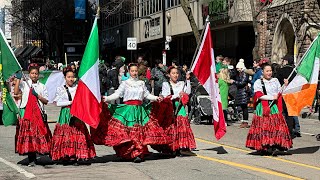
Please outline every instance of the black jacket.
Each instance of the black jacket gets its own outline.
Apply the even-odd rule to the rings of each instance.
[[[114,89],[118,89],[119,85],[118,73],[117,69],[114,68],[110,70],[109,71],[107,75],[107,89],[110,89],[112,86]]]
[[[247,87],[249,80],[249,76],[244,72],[242,72],[237,75],[235,80],[234,83],[237,87],[237,91],[235,100],[237,105],[243,104],[247,104],[249,99],[249,92],[248,85]]]
[[[285,66],[278,70],[276,77],[279,81],[282,86],[284,83],[284,79],[287,79],[291,73],[293,71],[294,67],[289,65],[285,65]],[[294,77],[295,77],[296,73],[295,71],[290,78],[289,81],[290,83]]]

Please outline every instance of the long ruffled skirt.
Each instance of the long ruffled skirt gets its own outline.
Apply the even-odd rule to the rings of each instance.
[[[93,142],[86,126],[83,122],[71,116],[70,112],[70,108],[62,108],[59,119],[58,123],[56,124],[52,140],[50,153],[52,160],[71,160],[88,159],[95,158],[96,154]]]
[[[160,103],[156,102],[146,105],[103,105],[103,112],[100,118],[100,123],[96,129],[91,128],[92,138],[95,144],[100,145],[112,146],[116,152],[117,155],[125,159],[132,159],[139,156],[143,158],[148,153],[147,145],[163,145],[172,143],[172,140],[158,124],[159,119],[163,120],[166,110],[171,108],[168,100],[165,100]]]
[[[50,144],[52,136],[51,137],[51,132],[49,128],[47,123],[42,121],[40,122],[40,126],[32,120],[26,119],[25,118],[20,118],[17,126],[15,140],[16,138],[16,144],[15,148],[17,153],[21,155],[24,155],[30,153],[49,154],[50,150]],[[22,117],[24,116],[24,109],[21,109],[21,111]]]
[[[165,120],[160,122],[159,121],[160,126],[164,129],[167,135],[170,136],[173,142],[170,145],[152,146],[152,148],[160,152],[168,153],[169,152],[175,151],[181,149],[187,149],[191,150],[196,148],[196,144],[193,132],[192,131],[184,106],[181,106],[179,110],[176,118],[175,119],[173,115],[174,111],[168,112],[166,118],[162,118]],[[179,103],[175,101],[175,107],[178,108]],[[172,107],[172,102],[171,105]]]
[[[269,148],[273,147],[277,148],[281,150],[287,150],[292,147],[292,140],[285,120],[282,114],[279,113],[276,105],[272,106],[270,114],[266,116],[262,113],[263,111],[260,103],[257,107],[256,114],[254,114],[252,124],[249,131],[246,142],[246,147],[256,150],[262,150],[266,151]]]

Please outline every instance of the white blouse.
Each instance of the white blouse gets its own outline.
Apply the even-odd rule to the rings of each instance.
[[[131,77],[127,80],[122,82],[117,90],[113,94],[106,97],[106,101],[112,101],[118,99],[119,97],[123,97],[123,101],[125,102],[131,100],[138,100],[143,101],[144,97],[145,98],[152,101],[156,101],[158,97],[153,95],[148,91],[144,81],[139,80],[136,78],[131,78]]]
[[[263,83],[264,82],[267,94],[261,97],[260,98],[260,99],[267,100],[273,100],[275,95],[279,95],[278,94],[281,90],[281,86],[277,78],[273,78],[269,80],[263,79]],[[254,92],[258,92],[259,91],[263,92],[262,86],[261,79],[258,79],[254,84]]]
[[[22,92],[22,98],[20,106],[20,108],[25,108],[27,103],[30,90],[30,85],[39,95],[48,100],[48,92],[45,85],[39,82],[39,81],[36,83],[32,83],[32,80],[28,80],[27,82],[25,81],[20,81],[19,87]],[[43,104],[40,100],[39,103],[42,109],[43,108]]]
[[[187,80],[187,82],[186,86],[184,85],[185,83],[184,81],[180,81],[174,84],[175,83],[171,83],[172,89],[174,94],[173,94],[171,99],[175,99],[179,97],[180,92],[182,92],[182,91],[188,94],[192,93],[191,92],[191,87],[190,80]],[[169,82],[164,82],[162,85],[162,92],[161,94],[165,97],[166,97],[172,94],[171,93]]]
[[[71,87],[67,86],[72,98],[72,99],[70,102],[69,99],[68,94],[66,89],[63,84],[63,86],[58,87],[56,92],[56,96],[55,97],[54,102],[56,102],[56,105],[61,107],[70,105],[72,104],[72,100],[74,99],[77,88],[78,85],[74,85]]]

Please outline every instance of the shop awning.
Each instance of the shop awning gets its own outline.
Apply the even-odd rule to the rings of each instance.
[[[20,47],[15,50],[14,53],[16,57],[20,56],[27,48],[26,46],[24,47]]]
[[[25,50],[25,51],[21,56],[24,58],[29,57],[31,53],[36,47],[34,46],[27,46],[27,50]]]
[[[31,57],[33,57],[37,55],[41,50],[42,52],[42,49],[38,47],[37,47],[35,48],[34,48],[32,52],[30,54]]]

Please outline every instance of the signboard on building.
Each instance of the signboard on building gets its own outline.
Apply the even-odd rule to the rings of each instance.
[[[86,0],[76,0],[74,1],[75,9],[75,19],[86,19]]]
[[[153,18],[144,22],[144,38],[146,39],[153,38],[157,36],[161,36],[161,30],[160,17],[157,17]]]
[[[137,50],[137,39],[134,37],[131,37],[127,38],[127,50]]]
[[[231,1],[228,5],[228,0],[211,0],[207,3],[202,5],[202,11],[203,17],[206,17],[209,15],[210,19],[209,18],[210,22],[211,22],[216,25],[220,24],[224,24],[229,22],[229,16],[228,14],[229,6],[233,5]],[[205,21],[206,18],[204,18]]]

